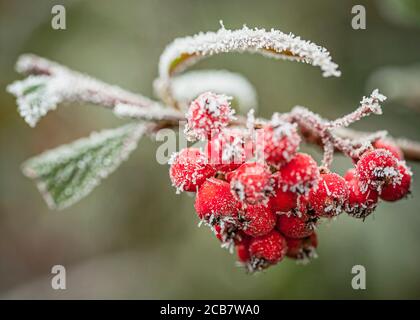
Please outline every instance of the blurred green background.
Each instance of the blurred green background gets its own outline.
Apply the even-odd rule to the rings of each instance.
[[[251,27],[277,28],[285,32],[292,32],[328,48],[343,73],[342,77],[323,79],[319,69],[303,64],[276,61],[253,55],[223,55],[200,62],[195,68],[221,68],[243,73],[257,88],[260,106],[259,115],[268,116],[275,111],[286,111],[298,103],[331,118],[353,111],[363,95],[370,93],[365,83],[373,71],[382,66],[407,66],[420,62],[420,32],[415,1],[405,1],[411,21],[401,16],[389,20],[390,14],[404,12],[391,9],[394,1],[305,1],[301,0],[241,1],[205,1],[189,0],[167,1],[1,1],[0,9],[0,298],[186,298],[307,299],[420,298],[420,247],[419,179],[414,180],[413,197],[395,204],[382,203],[374,215],[364,222],[341,215],[337,221],[323,224],[319,230],[319,258],[304,267],[288,260],[262,274],[250,276],[234,265],[234,257],[220,247],[207,228],[197,228],[198,219],[193,210],[193,197],[176,194],[169,181],[167,166],[157,165],[155,158],[156,142],[144,139],[129,160],[89,196],[69,209],[59,212],[49,211],[34,185],[20,173],[20,165],[25,159],[42,151],[87,135],[91,130],[117,126],[123,122],[102,108],[83,105],[68,106],[51,113],[33,130],[18,116],[14,98],[5,92],[5,85],[21,77],[14,72],[14,64],[19,54],[30,51],[130,90],[153,96],[152,81],[156,77],[159,56],[166,44],[176,37],[219,28],[219,20],[223,20],[226,28],[236,28],[246,24]],[[388,129],[392,135],[420,139],[420,113],[397,102],[385,103],[383,116],[373,116],[353,126],[364,130]],[[51,28],[51,6],[63,3],[67,10],[67,30],[57,32]],[[51,267],[57,264],[65,265],[67,272],[67,289],[61,292],[51,289]],[[351,267],[357,264],[365,265],[367,272],[367,290],[354,291],[351,286]],[[351,29],[351,7],[356,4],[364,4],[367,12],[367,30]],[[334,166],[340,174],[351,164],[342,157],[337,157]],[[415,176],[420,173],[420,164],[411,163]],[[310,149],[319,160],[320,150]]]

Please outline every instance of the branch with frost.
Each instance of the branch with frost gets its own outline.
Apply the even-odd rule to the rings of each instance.
[[[381,115],[382,111],[380,103],[385,101],[386,97],[379,93],[378,89],[375,89],[369,97],[365,97],[361,100],[360,105],[355,111],[345,116],[329,123],[331,128],[347,127],[351,124],[363,118],[372,114]]]
[[[286,34],[277,30],[251,29],[244,27],[239,30],[227,30],[223,27],[216,32],[201,33],[191,37],[179,38],[167,46],[160,59],[159,66],[159,77],[155,82],[155,90],[163,103],[158,102],[67,68],[59,64],[31,54],[23,55],[18,59],[16,70],[28,77],[8,85],[7,90],[17,97],[18,111],[30,126],[35,126],[41,117],[61,103],[89,103],[102,106],[112,110],[116,116],[131,119],[135,122],[116,128],[102,131],[34,157],[24,163],[22,169],[25,175],[35,180],[39,189],[50,207],[60,209],[71,205],[87,195],[122,163],[137,146],[138,141],[144,134],[152,133],[161,128],[176,128],[186,117],[181,111],[196,95],[209,90],[231,95],[236,99],[241,111],[256,107],[257,100],[253,86],[242,76],[224,71],[203,71],[174,76],[202,58],[221,53],[234,52],[244,52],[259,53],[265,56],[307,63],[320,68],[325,76],[339,76],[340,72],[326,49],[291,34]],[[321,145],[324,149],[324,165],[328,167],[336,150],[356,158],[376,140],[385,136],[386,132],[365,133],[347,129],[349,125],[372,113],[377,114],[381,112],[379,104],[386,98],[375,91],[368,97],[363,99],[359,108],[352,113],[334,121],[329,121],[303,107],[296,107],[289,113],[278,116],[298,124],[305,139],[309,142]],[[393,139],[408,160],[420,160],[420,144],[404,139]],[[247,119],[239,115],[232,125],[249,129],[260,128],[267,120],[255,118],[252,109]]]
[[[356,140],[345,137],[340,137],[335,134],[334,129],[347,127],[351,124],[371,114],[382,114],[380,103],[387,98],[376,89],[371,94],[369,97],[363,97],[359,107],[354,112],[333,121],[329,121],[312,112],[305,107],[297,106],[293,108],[291,112],[285,115],[289,120],[298,124],[302,131],[317,136],[324,148],[324,153],[322,165],[328,169],[332,163],[334,150],[338,150],[355,160],[359,158],[361,154],[371,147],[372,142],[384,136],[384,131],[380,134],[368,135],[362,138]]]
[[[59,64],[32,54],[25,54],[19,58],[15,69],[20,73],[28,75],[26,79],[15,82],[8,86],[7,90],[17,97],[18,110],[21,115],[30,126],[34,127],[42,116],[44,116],[48,111],[56,109],[57,105],[61,103],[75,102],[82,103],[90,103],[113,109],[117,104],[125,104],[130,106],[133,111],[146,108],[150,110],[161,106],[160,104],[146,97],[126,91],[117,86],[107,84],[84,74],[69,69]],[[159,109],[163,112],[162,117],[164,117],[163,107]]]
[[[369,78],[367,85],[369,87],[380,87],[383,91],[387,93],[388,98],[392,101],[402,102],[406,106],[416,110],[420,110],[420,64],[418,63],[413,65],[401,67],[383,67],[373,72]]]
[[[361,141],[367,140],[370,141],[375,141],[382,138],[386,136],[386,139],[398,146],[402,150],[405,159],[413,161],[420,161],[420,142],[405,138],[392,137],[388,136],[386,131],[379,131],[375,133],[364,132],[350,129],[346,128],[339,128],[334,130],[335,135],[344,138]]]

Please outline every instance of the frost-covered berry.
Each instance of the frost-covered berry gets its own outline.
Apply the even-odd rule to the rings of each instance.
[[[271,177],[271,173],[268,167],[261,163],[253,162],[251,163],[244,163],[237,169],[233,173],[230,177],[231,192],[237,199],[242,201],[247,204],[252,204],[265,203],[273,192],[273,180]]]
[[[240,204],[233,196],[230,191],[230,184],[224,181],[214,178],[208,178],[199,189],[195,201],[195,209],[200,219],[212,223],[216,222],[220,219],[227,221],[231,220],[233,221],[237,220],[238,211]]]
[[[303,238],[311,235],[315,230],[318,218],[309,216],[310,215],[304,214],[299,217],[292,214],[283,214],[278,216],[276,227],[283,235],[289,238]]]
[[[245,209],[240,214],[240,220],[242,224],[242,229],[245,234],[255,237],[264,235],[271,231],[275,227],[277,217],[275,213],[272,212],[268,206],[261,204],[255,205],[247,205]]]
[[[362,191],[364,191],[368,188],[380,192],[382,188],[388,185],[394,185],[400,183],[401,179],[401,175],[398,169],[398,160],[390,151],[383,149],[375,149],[364,153],[360,158],[356,165],[357,176],[360,182]]]
[[[297,201],[298,195],[295,193],[291,191],[284,191],[281,189],[277,189],[272,197],[270,197],[269,201],[269,205],[273,213],[285,213],[290,211],[296,208],[297,206]]]
[[[375,149],[384,149],[389,151],[399,160],[403,160],[404,156],[402,150],[397,145],[392,142],[388,140],[378,139],[380,140],[375,141],[373,145]]]
[[[248,266],[250,271],[255,271],[264,269],[281,261],[284,257],[287,251],[287,245],[286,240],[280,233],[274,230],[264,236],[252,238],[249,245],[250,261]]]
[[[298,217],[302,217],[306,215],[314,217],[316,217],[316,215],[312,208],[310,208],[309,203],[308,196],[303,195],[299,195],[298,194],[296,207],[290,211],[291,214]]]
[[[410,193],[410,188],[411,184],[412,174],[411,170],[408,168],[404,162],[400,162],[398,168],[399,173],[402,177],[399,183],[393,184],[383,187],[383,188],[380,194],[380,198],[386,201],[396,201],[402,199]]]
[[[334,217],[341,213],[344,208],[344,205],[348,198],[349,191],[346,182],[342,177],[335,173],[322,173],[317,186],[310,191],[308,198],[311,207],[316,213],[318,215],[322,217]]]
[[[355,168],[350,168],[352,169],[348,169],[343,177],[346,181],[350,181],[356,178],[357,173]]]
[[[352,217],[364,219],[372,213],[375,209],[377,205],[378,199],[378,192],[374,190],[368,189],[363,193],[360,188],[359,180],[354,175],[353,179],[346,181],[348,187],[349,193],[348,199],[345,204],[344,210]]]
[[[206,147],[206,153],[209,164],[213,166],[216,171],[225,173],[234,170],[244,163],[246,158],[244,136],[238,130],[226,130],[208,140]]]
[[[257,138],[261,138],[263,145],[264,159],[269,164],[278,168],[283,164],[291,160],[298,150],[301,139],[297,132],[296,124],[292,124],[273,117],[270,123],[264,126]]]
[[[207,162],[205,154],[200,150],[196,148],[185,148],[178,153],[174,153],[169,161],[170,167],[169,172],[172,183],[177,189],[177,193],[184,191],[195,192],[200,185],[209,177],[214,175],[215,171]]]
[[[316,186],[319,178],[319,172],[316,161],[309,155],[304,153],[297,153],[289,162],[282,166],[276,174],[277,175],[279,188],[285,191],[290,190],[288,191],[296,192],[302,194],[307,194],[312,187]]]
[[[237,257],[239,262],[244,264],[248,263],[250,259],[249,246],[251,238],[247,236],[243,236],[240,241],[238,241],[235,247],[236,247]]]
[[[222,231],[223,233],[222,228],[219,223],[216,223],[213,228],[213,231],[215,235],[218,240],[223,241],[222,233]]]
[[[212,134],[216,134],[229,124],[230,121],[234,119],[234,111],[230,106],[230,98],[224,95],[221,95],[209,92],[205,92],[192,101],[186,115],[187,123],[185,129],[185,133],[188,139],[193,140],[203,140],[209,138]]]
[[[317,234],[314,232],[309,236],[304,238],[298,239],[290,238],[286,238],[288,249],[286,254],[289,258],[297,260],[299,262],[306,263],[310,260],[317,257],[316,249],[318,245]]]

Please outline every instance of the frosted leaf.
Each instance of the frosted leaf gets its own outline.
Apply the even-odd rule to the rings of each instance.
[[[8,92],[16,96],[17,100],[18,110],[20,114],[31,127],[34,127],[41,117],[43,117],[47,112],[56,108],[58,103],[62,102],[63,98],[62,92],[65,91],[68,84],[65,80],[67,78],[56,78],[43,75],[32,76],[20,81],[16,81],[7,87]]]
[[[87,137],[45,152],[26,161],[22,166],[23,173],[28,177],[35,180],[40,191],[50,208],[55,209],[63,209],[78,201],[87,195],[105,178],[117,168],[137,146],[138,142],[145,130],[145,125],[136,123],[127,125],[114,129],[109,129],[94,133]]]
[[[225,94],[232,97],[237,104],[240,110],[245,112],[252,108],[256,108],[258,103],[256,91],[252,84],[244,77],[242,75],[224,70],[202,70],[198,71],[193,71],[176,77],[172,79],[171,87],[173,98],[180,104],[182,108],[187,108],[190,102],[202,93],[209,91],[219,94]],[[160,96],[159,81],[155,81],[155,89]]]
[[[28,78],[13,83],[7,87],[8,91],[17,97],[18,110],[21,115],[30,126],[34,127],[41,117],[45,115],[48,111],[55,109],[59,103],[66,102],[85,102],[113,108],[119,103],[123,103],[129,105],[134,109],[159,107],[158,103],[150,99],[139,94],[134,94],[114,85],[110,85],[84,74],[69,69],[55,62],[30,54],[24,54],[19,57],[16,66],[16,70],[20,73],[29,74]]]
[[[241,29],[237,30],[228,30],[223,27],[216,32],[211,32],[201,33],[191,36],[176,39],[166,47],[160,58],[159,67],[159,74],[160,78],[166,81],[174,74],[182,71],[187,67],[193,64],[204,57],[222,53],[235,52],[241,53],[244,52],[259,53],[269,57],[277,58],[308,63],[314,66],[320,67],[325,77],[334,76],[340,76],[340,71],[338,71],[338,65],[331,60],[330,54],[326,49],[311,42],[303,40],[296,36],[290,33],[286,34],[278,30],[252,29],[245,26]]]

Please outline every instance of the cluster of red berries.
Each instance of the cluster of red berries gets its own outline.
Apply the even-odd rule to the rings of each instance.
[[[238,261],[251,272],[261,270],[278,263],[286,256],[299,261],[306,261],[316,256],[317,238],[315,231],[322,218],[331,219],[344,211],[354,217],[363,219],[373,212],[380,198],[386,201],[396,201],[406,196],[410,192],[411,172],[404,162],[401,150],[390,142],[379,140],[357,160],[354,168],[349,170],[344,177],[320,167],[310,155],[298,152],[300,141],[296,126],[276,116],[270,121],[260,124],[257,137],[250,139],[249,129],[242,129],[228,126],[234,118],[227,98],[210,93],[204,93],[193,101],[187,115],[186,134],[207,141],[204,150],[192,147],[184,149],[174,155],[170,162],[170,177],[174,186],[180,191],[196,192],[195,209],[200,220],[211,228],[224,247],[236,249]]]

